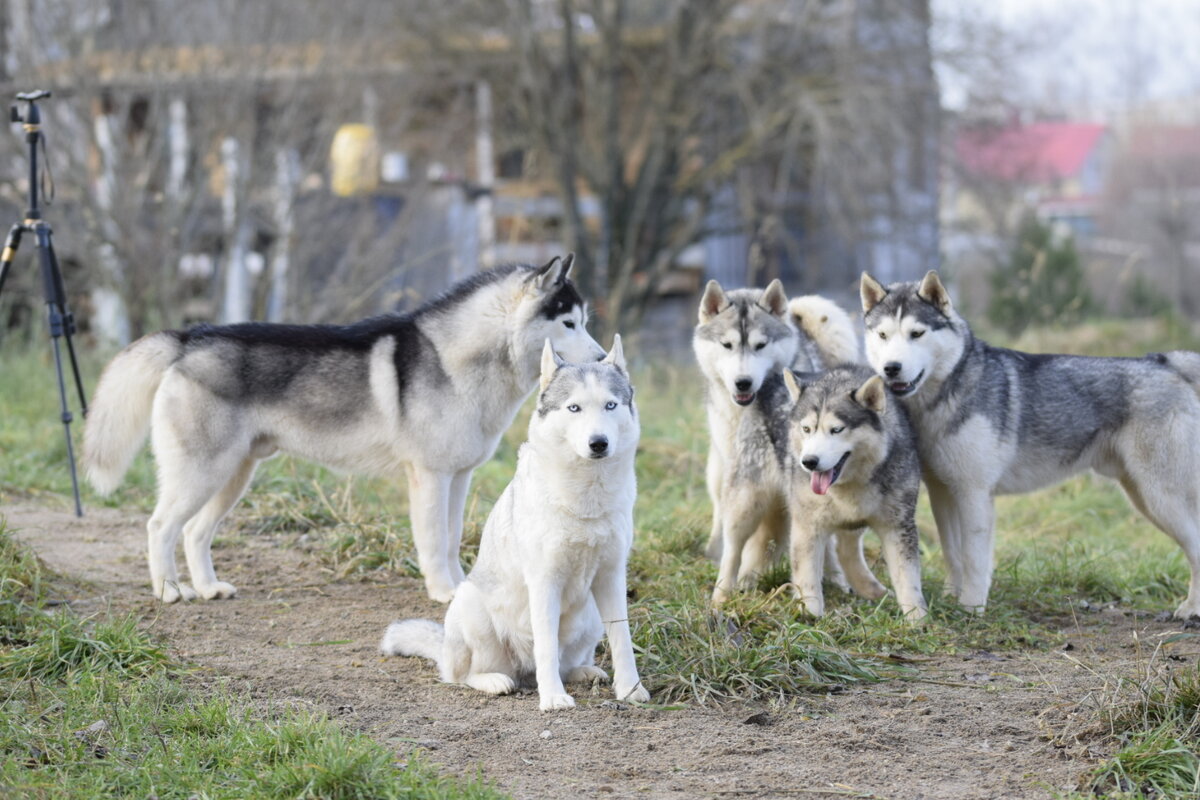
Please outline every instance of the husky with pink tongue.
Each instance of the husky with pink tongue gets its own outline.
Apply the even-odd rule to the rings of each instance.
[[[921,587],[918,536],[914,518],[921,474],[914,433],[906,414],[879,377],[866,367],[844,365],[819,374],[784,372],[784,380],[791,403],[787,435],[792,485],[790,497],[792,588],[810,615],[823,616],[822,567],[826,541],[835,536],[840,561],[855,592],[874,600],[886,595],[886,589],[865,566],[861,556],[862,536],[868,525],[880,536],[885,561],[902,612],[911,620],[923,619],[927,610]]]

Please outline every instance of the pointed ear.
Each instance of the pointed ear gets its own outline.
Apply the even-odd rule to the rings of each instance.
[[[613,344],[607,356],[603,359],[602,363],[612,364],[623,372],[626,372],[626,364],[622,347],[620,334],[614,334]]]
[[[544,293],[549,291],[555,286],[565,281],[565,277],[573,262],[573,253],[565,261],[559,257],[555,257],[542,267],[536,270],[531,280],[533,286],[539,291]]]
[[[860,293],[863,311],[864,314],[868,313],[886,296],[887,292],[886,288],[864,270],[860,280]]]
[[[569,277],[573,266],[575,255],[572,251],[562,261],[559,277],[557,282],[560,283],[565,282]]]
[[[948,314],[952,307],[949,295],[935,270],[929,270],[921,282],[917,293],[919,297],[933,305],[944,314]]]
[[[853,400],[863,407],[878,414],[884,412],[887,402],[885,386],[882,379],[877,375],[873,375],[864,382],[853,394]]]
[[[706,323],[727,307],[729,302],[720,284],[715,280],[710,280],[706,286],[699,308],[699,320],[701,324]]]
[[[775,316],[779,317],[783,317],[787,311],[788,301],[782,285],[779,279],[775,279],[767,287],[759,301],[759,305]]]
[[[544,392],[556,372],[561,365],[565,363],[555,352],[549,339],[545,339],[541,361],[540,385],[539,393]]]
[[[795,374],[791,369],[785,368],[783,371],[783,376],[788,395],[792,403],[797,402],[803,392],[803,388],[797,380]]]

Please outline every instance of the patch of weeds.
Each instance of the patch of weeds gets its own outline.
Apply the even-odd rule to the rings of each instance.
[[[804,693],[837,691],[848,684],[881,680],[881,663],[846,654],[829,635],[793,617],[766,611],[773,598],[747,594],[733,598],[721,611],[712,611],[695,590],[687,596],[670,600],[648,600],[637,603],[631,610],[635,643],[639,652],[639,668],[657,702],[668,703],[683,700],[703,704],[708,702],[782,700]]]
[[[29,639],[25,645],[0,654],[0,680],[55,680],[64,678],[77,671],[92,672],[117,672],[133,678],[141,677],[166,667],[168,659],[164,651],[137,628],[137,621],[131,617],[98,620],[91,624],[64,610],[51,615],[43,615],[36,626],[27,628]]]

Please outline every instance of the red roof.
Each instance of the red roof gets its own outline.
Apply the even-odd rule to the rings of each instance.
[[[1020,126],[964,131],[954,143],[958,160],[965,168],[974,173],[1004,180],[1017,180],[1038,183],[1070,177],[1078,174],[1105,131],[1105,126],[1091,123],[1042,122]]]

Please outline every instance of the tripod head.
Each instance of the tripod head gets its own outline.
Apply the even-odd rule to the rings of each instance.
[[[10,109],[10,120],[14,123],[24,123],[27,129],[31,126],[39,126],[41,122],[40,113],[35,101],[50,97],[52,92],[44,90],[36,90],[34,91],[16,94],[16,99],[27,104],[25,116],[21,115],[18,106],[14,104]]]
[[[26,134],[26,139],[29,149],[30,170],[29,187],[29,206],[26,212],[26,218],[32,220],[40,219],[41,215],[38,205],[38,180],[37,147],[39,140],[42,144],[43,158],[45,158],[45,138],[41,131],[41,114],[36,101],[51,97],[51,92],[46,90],[37,90],[17,94],[16,99],[27,104],[23,117],[17,104],[12,105],[10,109],[10,120],[14,123],[22,123]],[[53,182],[51,178],[49,191],[45,193],[47,204],[51,201],[53,193]]]

